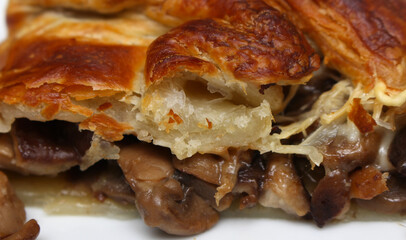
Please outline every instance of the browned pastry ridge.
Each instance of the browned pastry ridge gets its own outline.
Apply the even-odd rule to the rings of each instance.
[[[199,74],[218,75],[217,70],[221,69],[224,75],[233,75],[237,79],[257,85],[275,84],[291,84],[290,81],[297,82],[319,67],[319,57],[292,24],[283,18],[281,14],[274,9],[270,8],[261,1],[206,1],[209,8],[198,5],[189,4],[190,1],[177,1],[171,5],[168,0],[168,5],[177,10],[164,9],[168,12],[180,11],[173,14],[181,20],[188,20],[194,16],[202,18],[216,18],[191,21],[180,26],[154,41],[149,48],[146,64],[146,81],[153,83],[159,82],[165,77],[172,77],[179,73],[181,68],[184,71],[195,72]]]

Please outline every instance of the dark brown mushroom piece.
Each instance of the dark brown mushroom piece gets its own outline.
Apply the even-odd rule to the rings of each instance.
[[[389,213],[393,214],[395,213],[406,214],[406,177],[395,172],[389,174],[388,178],[386,180],[386,184],[389,190],[382,193],[374,198],[370,200],[365,200],[357,199],[356,201],[359,206],[375,211],[385,213]]]
[[[221,168],[223,164],[224,160],[223,158],[217,155],[211,154],[201,154],[197,153],[190,157],[185,159],[181,160],[174,156],[172,160],[173,164],[176,169],[180,171],[194,176],[206,182],[217,185],[221,185]]]
[[[297,116],[301,114],[310,110],[315,102],[319,98],[321,94],[329,90],[333,87],[336,82],[336,79],[340,79],[340,74],[334,70],[328,69],[326,71],[322,71],[321,74],[315,75],[310,81],[303,85],[299,86],[295,95],[286,107],[284,111],[286,116]]]
[[[181,183],[186,186],[191,188],[201,197],[209,203],[211,207],[212,207],[218,211],[223,211],[229,208],[232,202],[234,198],[232,193],[225,195],[220,201],[218,206],[216,202],[214,197],[217,191],[218,185],[212,184],[204,181],[198,178],[188,174],[178,171],[176,171],[174,175],[175,179],[176,179]]]
[[[8,236],[14,233],[19,231],[23,226],[25,222],[26,216],[23,203],[17,196],[11,186],[7,177],[4,173],[0,172],[0,238]]]
[[[360,141],[354,142],[350,141],[347,136],[340,135],[335,137],[331,141],[324,145],[318,147],[321,151],[324,157],[323,166],[328,170],[332,171],[337,169],[346,172],[350,172],[358,167],[366,166],[370,164],[375,160],[378,153],[379,147],[381,140],[381,135],[375,132],[361,136]]]
[[[328,222],[334,219],[339,218],[349,209],[351,195],[350,193],[351,181],[349,173],[361,167],[364,168],[374,162],[377,156],[382,136],[377,132],[367,133],[362,135],[359,141],[351,142],[347,136],[340,135],[333,138],[325,144],[318,147],[324,156],[323,165],[326,172],[326,176],[320,180],[312,195],[311,206],[311,213],[316,224],[320,227],[324,226]],[[360,172],[366,174],[370,169]],[[360,174],[359,178],[366,177],[370,175],[362,176]],[[356,191],[354,187],[353,194]],[[372,176],[375,172],[371,172]]]
[[[293,158],[293,162],[297,171],[298,175],[302,182],[307,192],[308,192],[311,196],[320,181],[325,175],[325,170],[323,166],[322,165],[318,166],[312,166],[312,164],[308,159],[303,156],[294,156]]]
[[[406,126],[396,133],[396,134],[389,148],[388,152],[388,156],[390,161],[395,167],[398,173],[402,174],[402,175],[406,176]]]
[[[326,223],[333,219],[338,218],[348,210],[350,205],[350,188],[351,184],[347,173],[339,170],[334,170],[326,175],[319,183],[315,189],[312,196],[310,208],[311,214],[314,220],[319,227],[323,227]]]
[[[4,240],[33,240],[37,239],[38,236],[40,231],[40,228],[36,220],[32,219],[26,223],[19,231],[3,239]]]
[[[211,154],[196,154],[189,158],[182,160],[180,160],[175,157],[172,159],[174,167],[178,170],[194,176],[206,182],[217,185],[216,192],[214,197],[217,205],[221,205],[221,200],[226,197],[229,198],[230,193],[234,192],[235,187],[238,182],[238,176],[240,168],[245,165],[250,164],[254,156],[254,152],[249,150],[243,150],[231,148],[221,154],[222,156]]]
[[[216,202],[219,203],[222,198],[233,191],[237,183],[238,179],[238,175],[239,171],[243,164],[248,164],[252,162],[253,156],[253,151],[246,151],[238,149],[234,149],[230,148],[232,149],[228,149],[227,154],[223,157],[224,161],[221,165],[220,185],[217,189],[217,193],[215,195]]]
[[[46,122],[31,121],[27,119],[15,119],[9,140],[12,140],[11,146],[13,146],[14,156],[6,161],[0,159],[0,167],[25,174],[44,175],[55,175],[81,163],[86,151],[91,145],[93,133],[89,131],[79,131],[78,124],[57,120]]]
[[[75,186],[85,186],[89,191],[92,194],[100,201],[103,202],[107,198],[108,198],[123,204],[133,204],[135,200],[134,192],[129,185],[126,180],[121,169],[116,161],[112,160],[104,160],[98,162],[85,171],[82,171],[77,168],[71,170],[67,172],[67,181]]]
[[[238,180],[233,190],[233,194],[238,194],[240,197],[240,201],[239,208],[241,209],[253,207],[258,203],[259,198],[261,190],[262,190],[266,172],[266,161],[261,156],[256,156],[251,163],[245,162],[244,161],[238,173]]]
[[[310,208],[309,197],[299,177],[298,176],[292,161],[289,155],[275,154],[267,154],[263,156],[268,159],[263,187],[259,201],[260,204],[266,207],[282,208],[286,213],[295,214],[299,216],[304,216],[309,212]]]
[[[172,157],[168,149],[163,148],[145,143],[137,143],[121,147],[119,164],[126,178],[136,195],[136,205],[139,212],[147,225],[153,227],[157,227],[170,234],[179,235],[193,235],[204,231],[212,227],[219,220],[219,214],[204,200],[200,196],[196,194],[192,188],[184,186],[174,178],[174,169],[171,162]]]

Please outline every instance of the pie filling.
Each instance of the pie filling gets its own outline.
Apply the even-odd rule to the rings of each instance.
[[[81,192],[99,202],[113,201],[128,206],[136,206],[147,225],[157,227],[169,233],[180,235],[189,235],[204,231],[214,225],[219,220],[219,212],[229,209],[233,202],[238,202],[239,209],[250,208],[259,205],[266,207],[279,208],[290,214],[302,217],[311,216],[319,227],[331,220],[342,217],[349,209],[351,199],[355,199],[359,205],[385,212],[402,213],[406,211],[406,188],[403,183],[406,176],[406,153],[403,147],[406,132],[404,127],[394,132],[377,125],[370,132],[362,133],[353,121],[338,119],[326,124],[319,117],[300,132],[281,140],[282,146],[313,146],[322,156],[323,162],[318,166],[305,155],[293,152],[288,154],[271,152],[261,154],[258,150],[230,148],[220,154],[197,154],[185,159],[179,159],[167,148],[139,141],[135,136],[126,136],[121,142],[107,143],[88,130],[79,130],[78,124],[62,121],[39,122],[21,118],[14,121],[11,132],[0,135],[0,166],[4,169],[32,175],[58,176],[72,193]],[[277,119],[270,136],[280,136],[299,119],[316,109],[318,102],[323,96],[338,92],[339,84],[328,74],[329,81],[322,77],[315,77],[307,84],[298,88],[294,97]],[[107,154],[94,156],[92,149],[102,150]],[[117,147],[121,153],[115,153]],[[65,198],[71,197],[68,193]]]

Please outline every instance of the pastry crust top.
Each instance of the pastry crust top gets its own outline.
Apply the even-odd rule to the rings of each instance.
[[[28,88],[37,88],[45,84],[59,84],[66,87],[77,86],[85,86],[90,87],[95,90],[127,91],[132,89],[132,82],[136,70],[140,68],[145,58],[145,47],[139,46],[109,45],[94,43],[81,42],[74,39],[44,39],[36,38],[20,41],[11,47],[2,70],[3,75],[0,80],[1,87],[7,87],[19,84],[23,84]]]
[[[298,0],[265,0],[269,4],[284,12],[305,32],[316,42],[323,52],[325,58],[324,62],[350,77],[356,82],[362,82],[367,89],[373,87],[378,81],[383,82],[390,88],[401,90],[406,90],[406,0],[391,0],[387,1],[381,0]]]
[[[10,37],[2,46],[0,57],[1,74],[0,79],[1,100],[9,104],[23,103],[32,107],[38,107],[44,104],[53,108],[43,111],[47,118],[51,118],[62,109],[89,116],[90,112],[72,107],[70,98],[82,100],[103,96],[111,96],[119,92],[143,94],[145,90],[137,86],[159,82],[165,77],[175,76],[177,72],[186,70],[201,75],[208,74],[218,78],[226,76],[229,81],[245,83],[252,83],[257,86],[269,84],[295,84],[307,81],[313,71],[319,68],[320,59],[300,32],[276,10],[257,0],[195,1],[186,0],[180,1],[168,0],[161,4],[145,2],[142,10],[131,10],[106,16],[93,15],[85,16],[72,10],[52,10],[44,7],[60,7],[86,10],[91,9],[97,12],[104,12],[103,7],[108,8],[107,3],[119,6],[130,2],[139,5],[141,1],[86,1],[85,5],[79,5],[84,1],[64,1],[59,5],[54,1],[29,1],[25,4],[19,0],[12,0],[8,10]],[[174,18],[185,23],[160,37],[149,45],[159,34],[158,22],[166,20],[157,17],[155,23],[144,15],[150,8],[159,9]],[[204,19],[188,21],[195,16]],[[142,76],[146,61],[146,77]]]
[[[196,3],[188,5],[183,0],[171,5],[173,9],[165,8],[165,12],[173,13],[180,21],[189,20],[194,16],[198,16],[204,19],[189,21],[157,39],[149,48],[146,66],[146,80],[150,83],[159,81],[166,77],[174,77],[177,72],[185,69],[192,72],[203,71],[200,75],[207,74],[211,75],[220,70],[219,75],[233,76],[234,79],[259,86],[269,84],[292,84],[308,81],[302,80],[320,67],[320,59],[301,33],[276,10],[268,6],[261,1],[202,1],[207,4],[205,8]]]
[[[81,123],[79,127],[93,131],[108,141],[118,141],[126,134],[134,134],[145,140],[174,148],[179,145],[178,154],[183,157],[198,151],[214,152],[211,145],[195,143],[202,138],[199,134],[183,141],[191,144],[172,143],[185,132],[204,132],[232,137],[228,128],[222,127],[224,122],[216,122],[216,126],[202,130],[200,126],[208,120],[213,124],[209,114],[215,110],[207,108],[207,112],[195,111],[193,117],[179,109],[175,111],[175,104],[184,100],[183,95],[168,97],[164,103],[160,103],[163,94],[182,92],[195,99],[184,103],[204,102],[211,97],[218,97],[226,106],[247,108],[246,112],[237,112],[250,119],[250,124],[245,125],[238,121],[233,123],[238,131],[249,130],[255,116],[263,129],[264,136],[272,124],[272,114],[280,112],[283,107],[283,96],[282,87],[269,85],[288,85],[305,83],[320,66],[320,59],[301,32],[278,11],[259,0],[201,0],[132,1],[138,7],[120,8],[111,12],[103,10],[104,1],[88,1],[82,6],[83,1],[32,1],[11,0],[8,10],[9,37],[0,47],[0,105],[9,111],[7,120],[0,129],[7,131],[14,118],[24,117],[34,120],[44,121],[56,119]],[[187,89],[189,80],[196,80],[205,87],[201,98]],[[252,140],[243,139],[237,143],[223,142],[221,147],[234,144],[246,146],[261,136],[253,135]],[[185,121],[173,123],[166,115],[172,111]],[[112,104],[104,113],[102,106]]]

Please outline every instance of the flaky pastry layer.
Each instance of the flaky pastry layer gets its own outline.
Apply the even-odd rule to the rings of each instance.
[[[309,80],[312,72],[320,66],[319,58],[301,33],[277,11],[260,1],[249,0],[205,1],[189,5],[190,1],[132,2],[139,7],[123,10],[129,1],[112,3],[111,10],[107,11],[107,2],[88,2],[80,8],[80,1],[68,1],[57,5],[56,1],[30,1],[26,3],[16,0],[10,2],[8,11],[10,38],[1,45],[0,59],[1,73],[0,77],[1,123],[1,132],[7,132],[15,118],[28,118],[32,120],[46,121],[56,119],[79,123],[81,129],[91,130],[108,141],[120,141],[124,134],[133,134],[142,140],[168,147],[181,159],[197,153],[219,153],[230,147],[256,148],[260,139],[268,136],[272,128],[273,115],[282,111],[285,104],[282,86],[303,83]],[[166,16],[177,20],[180,25],[169,31]],[[185,7],[182,15],[168,7]],[[197,10],[202,20],[192,20]],[[76,10],[93,10],[91,14]],[[165,16],[156,14],[165,9]]]

